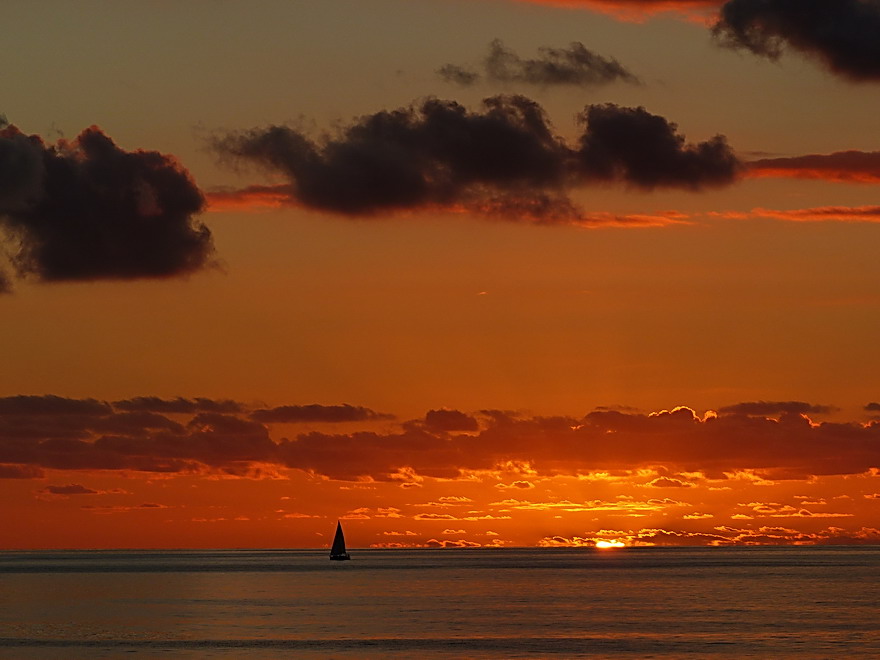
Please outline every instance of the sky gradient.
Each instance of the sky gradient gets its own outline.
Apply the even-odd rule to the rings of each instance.
[[[189,547],[325,547],[341,517],[351,546],[498,545],[880,543],[879,262],[880,147],[875,114],[880,101],[879,4],[872,1],[459,0],[265,1],[251,9],[234,2],[9,3],[3,52],[8,62],[0,139],[0,334],[5,350],[0,382],[0,492],[13,523],[0,532],[0,548]]]

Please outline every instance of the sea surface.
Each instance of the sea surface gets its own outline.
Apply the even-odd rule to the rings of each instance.
[[[880,658],[880,547],[743,548],[487,549],[353,550],[350,562],[330,562],[325,552],[265,550],[0,552],[0,659],[213,658],[621,658]]]

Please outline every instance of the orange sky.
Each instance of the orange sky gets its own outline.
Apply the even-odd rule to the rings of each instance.
[[[873,543],[880,541],[880,345],[878,221],[880,63],[856,56],[873,13],[852,22],[847,3],[834,4],[849,37],[843,44],[822,42],[805,19],[750,17],[769,40],[748,42],[735,28],[741,1],[453,0],[298,3],[269,0],[255,13],[235,4],[186,3],[161,10],[143,3],[15,3],[7,10],[7,75],[0,140],[0,338],[5,349],[0,383],[0,490],[10,522],[0,530],[0,548],[326,547],[340,517],[351,547],[498,545]],[[728,26],[710,30],[723,8]]]

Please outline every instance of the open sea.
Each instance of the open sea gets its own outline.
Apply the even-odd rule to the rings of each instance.
[[[699,658],[880,658],[880,547],[723,548],[352,550],[350,562],[329,562],[325,551],[102,551],[0,552],[0,659],[223,658]]]

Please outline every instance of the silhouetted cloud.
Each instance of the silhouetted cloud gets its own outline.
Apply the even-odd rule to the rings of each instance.
[[[819,58],[834,72],[850,79],[859,81],[880,80],[880,4],[875,0],[728,0],[720,9],[720,17],[713,29],[714,34],[726,45],[745,48],[756,54],[776,60],[787,46]]]
[[[15,396],[0,397],[0,416],[11,415],[104,415],[111,414],[112,410],[108,404],[91,398],[83,399],[76,399],[61,397],[53,395],[17,395]]]
[[[432,430],[443,431],[475,431],[479,428],[477,420],[473,417],[457,410],[439,409],[428,411],[425,416],[425,425]]]
[[[490,43],[489,52],[482,64],[482,73],[460,66],[448,64],[440,68],[437,73],[444,80],[466,86],[474,84],[483,78],[491,82],[510,83],[522,83],[541,86],[561,85],[591,87],[618,81],[640,83],[639,79],[615,59],[604,57],[586,48],[582,43],[574,42],[566,48],[543,47],[539,49],[540,56],[535,59],[524,59],[506,47],[498,38]]]
[[[871,412],[880,412],[880,403],[874,402],[870,402],[864,406],[864,410]]]
[[[133,412],[153,412],[169,414],[193,414],[199,412],[233,413],[242,412],[245,408],[243,404],[230,400],[216,400],[198,397],[191,399],[179,397],[172,399],[166,399],[150,396],[142,396],[113,402],[113,407],[118,410]]]
[[[0,479],[31,479],[42,478],[45,472],[39,467],[32,465],[0,464]]]
[[[719,408],[719,412],[747,415],[770,416],[785,414],[826,414],[836,411],[835,407],[826,405],[812,404],[806,402],[794,401],[758,401],[754,402],[743,402]]]
[[[316,142],[294,128],[278,126],[226,134],[215,139],[213,145],[221,157],[250,161],[289,179],[292,204],[354,216],[427,209],[462,210],[511,219],[592,225],[638,223],[640,219],[584,213],[566,195],[570,188],[598,181],[614,181],[646,189],[669,187],[694,190],[734,182],[742,166],[722,135],[697,144],[687,144],[672,123],[641,108],[625,108],[610,104],[587,107],[581,118],[585,126],[578,148],[571,148],[553,130],[541,106],[524,96],[496,96],[486,99],[480,112],[471,112],[453,101],[429,99],[411,107],[367,115],[337,134]]]
[[[661,187],[676,187],[696,190],[708,186],[719,186],[731,183],[740,173],[742,166],[722,135],[694,145],[686,145],[684,137],[678,134],[676,125],[657,115],[650,114],[643,108],[624,108],[611,104],[589,106],[581,116],[588,128],[582,137],[578,156],[585,176],[592,180],[621,181],[646,189]]]
[[[761,159],[747,162],[747,175],[755,177],[785,177],[822,180],[853,183],[880,183],[880,151],[868,152],[852,150],[827,154],[813,154],[793,157]]]
[[[347,422],[384,419],[393,419],[393,415],[379,413],[368,408],[348,404],[336,405],[327,405],[311,404],[309,405],[289,405],[266,409],[255,410],[249,415],[252,419],[264,423],[338,422]]]
[[[152,151],[124,151],[98,128],[92,125],[73,140],[47,144],[39,136],[23,134],[20,130],[0,119],[0,226],[18,243],[18,251],[13,257],[13,266],[20,276],[33,276],[44,281],[155,278],[187,274],[205,266],[213,252],[210,230],[192,217],[203,209],[205,199],[185,169],[172,157]]]

